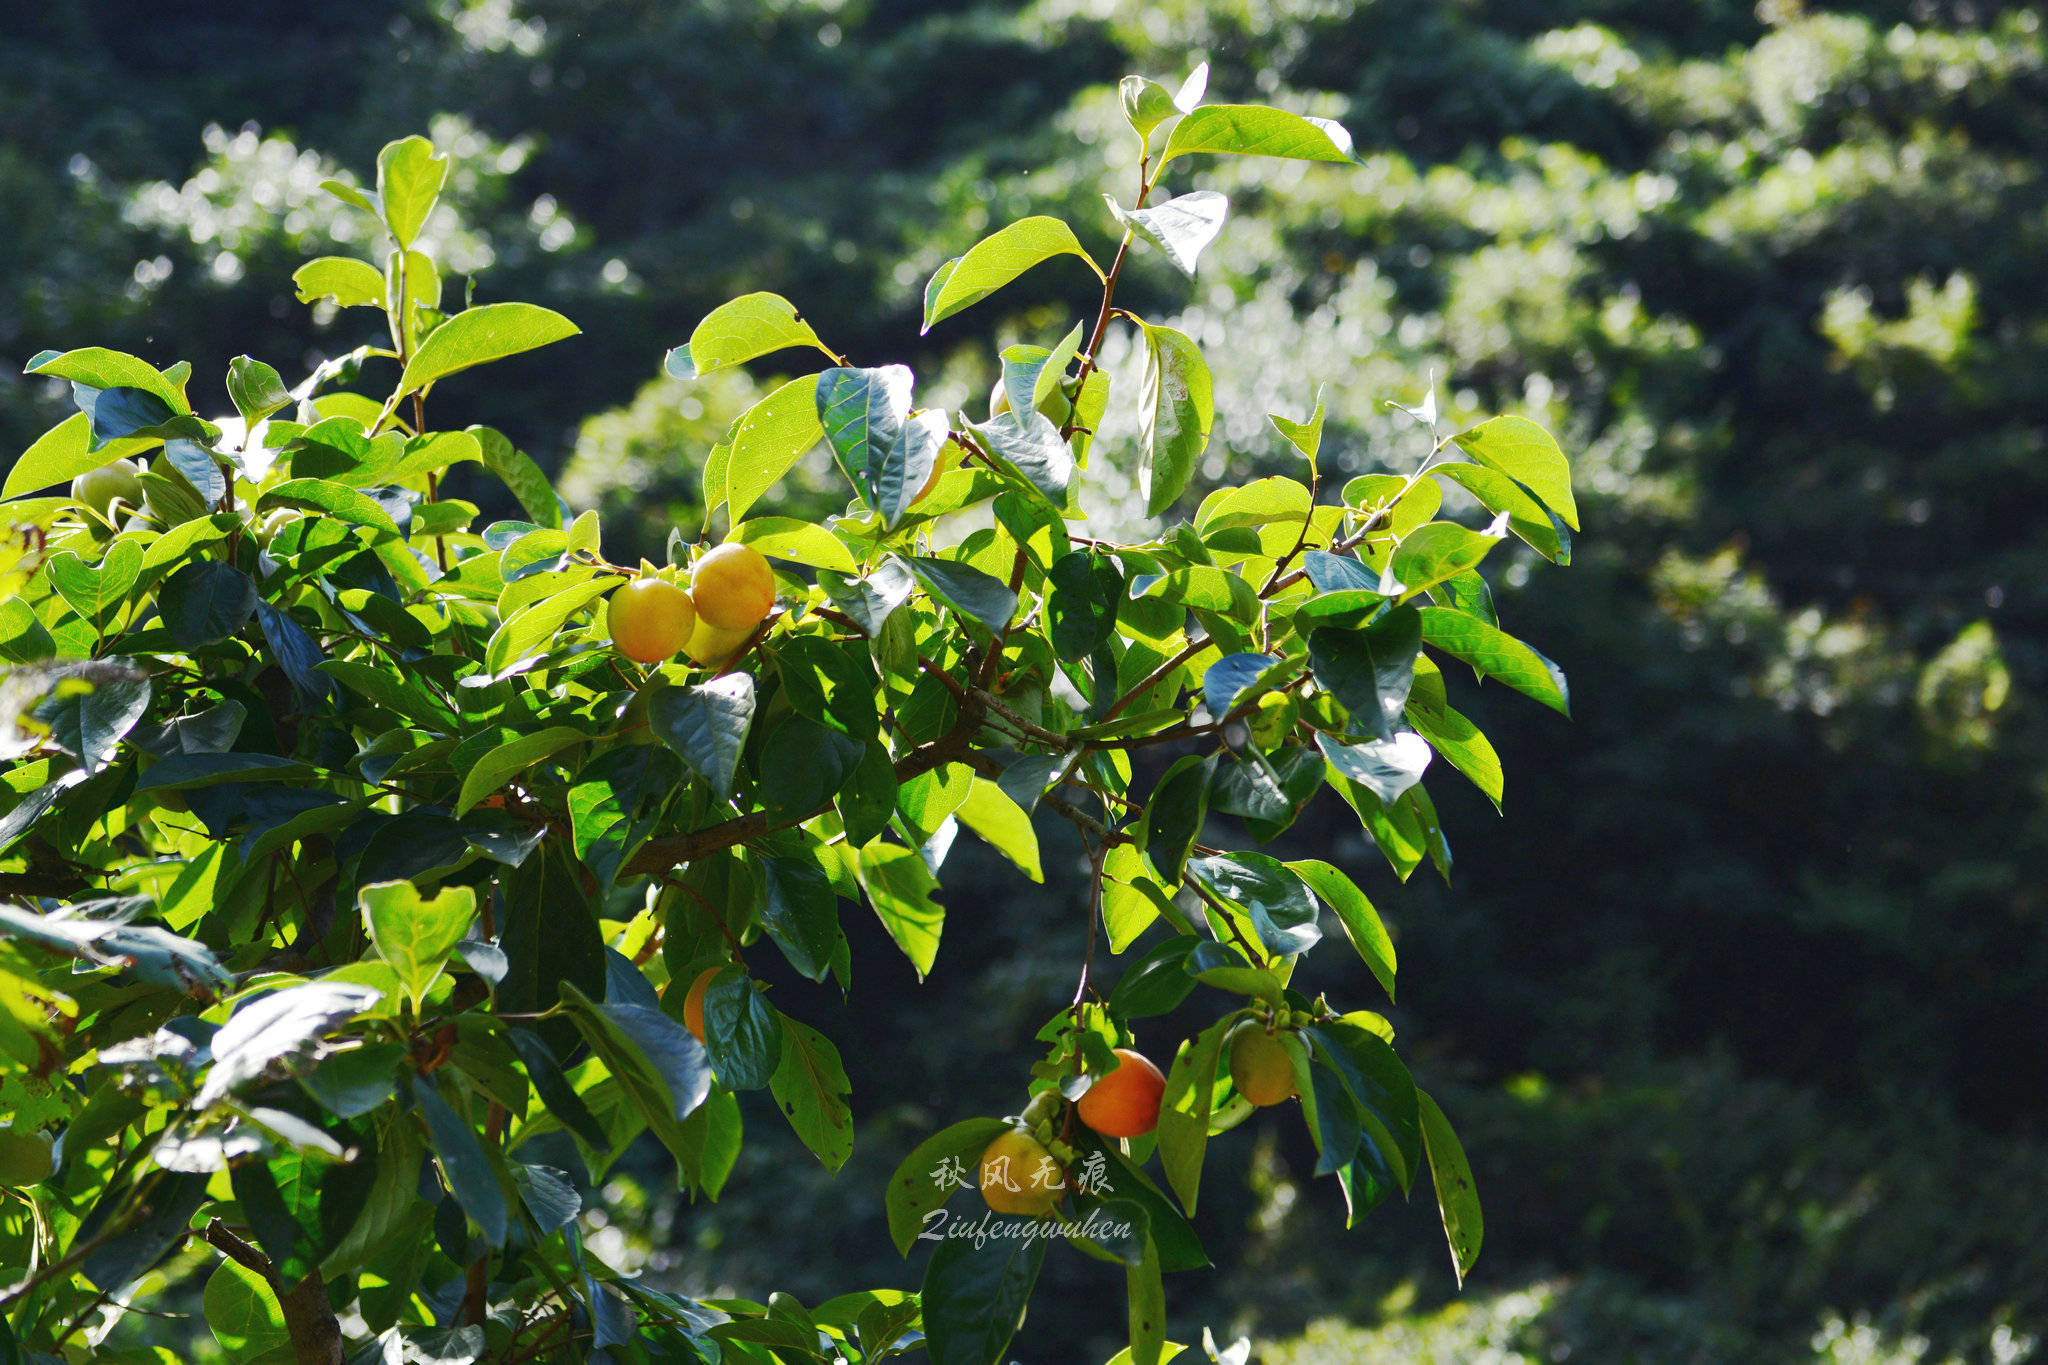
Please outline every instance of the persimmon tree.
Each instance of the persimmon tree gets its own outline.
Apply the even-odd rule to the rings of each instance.
[[[1321,409],[1272,417],[1298,472],[1218,488],[1181,516],[1214,419],[1211,374],[1195,339],[1117,305],[1128,253],[1156,250],[1190,276],[1228,211],[1221,193],[1166,189],[1207,155],[1350,160],[1341,127],[1272,108],[1203,104],[1200,73],[1177,91],[1128,77],[1121,100],[1144,153],[1106,268],[1067,222],[1026,217],[941,266],[924,293],[929,331],[1041,264],[1073,256],[1101,280],[1100,303],[1047,345],[1008,346],[988,415],[920,406],[911,369],[842,357],[783,297],[757,292],[715,309],[665,362],[682,379],[784,352],[810,358],[697,459],[721,545],[673,535],[663,565],[610,561],[595,513],[569,514],[535,464],[492,428],[434,429],[434,388],[455,373],[573,336],[569,320],[527,302],[460,306],[420,239],[447,165],[421,137],[384,148],[372,190],[329,184],[383,233],[378,259],[318,258],[294,276],[302,299],[378,322],[375,338],[290,384],[256,358],[227,366],[229,417],[198,416],[188,370],[94,347],[39,354],[28,373],[68,384],[78,410],[16,459],[4,482],[5,793],[0,795],[0,1344],[9,1359],[165,1359],[107,1340],[119,1318],[162,1294],[166,1259],[204,1243],[206,1323],[234,1360],[874,1361],[922,1350],[939,1365],[1001,1362],[1051,1243],[1062,1239],[1127,1281],[1131,1362],[1166,1358],[1163,1275],[1207,1263],[1192,1220],[1211,1143],[1260,1106],[1291,1105],[1355,1220],[1392,1193],[1433,1188],[1460,1275],[1480,1250],[1480,1210],[1460,1146],[1367,1002],[1309,997],[1292,980],[1329,918],[1391,997],[1397,958],[1355,869],[1259,853],[1326,789],[1350,806],[1398,876],[1450,860],[1423,777],[1446,765],[1499,801],[1501,765],[1449,696],[1461,668],[1565,710],[1559,670],[1500,626],[1480,565],[1511,535],[1563,563],[1576,517],[1565,455],[1540,427],[1512,415],[1445,431],[1431,401],[1411,411],[1434,439],[1413,469],[1324,481]],[[921,975],[939,968],[945,851],[963,830],[1040,879],[1040,829],[1074,829],[1093,875],[1086,957],[1011,1117],[963,1116],[906,1155],[886,1191],[891,1233],[906,1255],[932,1239],[920,1293],[853,1287],[831,1302],[691,1300],[619,1275],[581,1240],[579,1182],[533,1156],[537,1136],[565,1131],[592,1180],[644,1131],[669,1151],[682,1189],[716,1199],[743,1143],[738,1091],[766,1089],[799,1138],[836,1172],[855,1139],[849,1087],[834,1041],[779,1006],[748,965],[777,952],[797,974],[851,989],[843,915],[864,901]],[[1130,455],[1155,533],[1127,544],[1086,534],[1088,466]],[[845,513],[814,523],[755,512],[782,474],[822,443],[852,490]],[[1130,327],[1147,357],[1135,440],[1097,441],[1111,382],[1098,360],[1111,328]],[[1199,990],[1214,1020],[1154,1066],[1131,1050],[1131,1021],[1177,1011]],[[526,516],[486,525],[441,483],[461,463],[503,482]],[[1438,518],[1449,486],[1484,514]]]

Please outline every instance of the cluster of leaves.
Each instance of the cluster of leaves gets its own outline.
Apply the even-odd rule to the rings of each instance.
[[[20,540],[0,610],[11,752],[0,838],[0,1026],[12,1110],[0,1246],[9,1351],[72,1356],[104,1336],[193,1236],[219,1250],[204,1309],[223,1348],[246,1360],[877,1360],[921,1346],[938,1365],[994,1365],[1019,1324],[1048,1241],[1025,1225],[935,1250],[920,1295],[870,1290],[820,1304],[682,1299],[622,1277],[581,1242],[577,1182],[533,1158],[535,1138],[565,1132],[593,1180],[643,1131],[671,1152],[683,1188],[716,1198],[743,1141],[736,1091],[761,1088],[827,1168],[843,1165],[853,1140],[846,1074],[832,1040],[775,1007],[745,960],[772,947],[802,977],[852,986],[841,901],[866,902],[920,974],[933,970],[944,922],[936,877],[961,826],[1038,878],[1037,817],[1070,821],[1091,853],[1098,890],[1074,1008],[1049,1021],[1037,1088],[1070,1102],[1113,1066],[1108,1046],[1207,985],[1234,1003],[1174,1058],[1156,1145],[1173,1199],[1142,1172],[1152,1141],[1095,1142],[1120,1235],[1070,1239],[1126,1269],[1134,1363],[1166,1358],[1162,1272],[1206,1263],[1191,1223],[1208,1140],[1244,1117],[1220,1043],[1247,1016],[1294,1020],[1301,1112],[1355,1216],[1429,1169],[1460,1273],[1479,1252],[1479,1208],[1459,1145],[1370,1010],[1341,1011],[1290,984],[1326,909],[1391,995],[1396,955],[1371,902],[1341,868],[1201,843],[1212,814],[1269,841],[1326,786],[1348,803],[1399,876],[1450,856],[1421,777],[1438,757],[1498,801],[1499,759],[1450,699],[1443,659],[1565,710],[1560,672],[1500,626],[1478,565],[1511,534],[1562,562],[1576,518],[1565,457],[1542,428],[1513,416],[1439,433],[1433,400],[1411,411],[1437,438],[1411,475],[1365,475],[1322,502],[1320,401],[1305,422],[1274,416],[1305,474],[1219,489],[1152,541],[1112,545],[1070,526],[1109,388],[1096,349],[1120,315],[1148,347],[1138,468],[1154,515],[1179,504],[1215,420],[1208,368],[1193,338],[1116,309],[1116,279],[1137,242],[1191,274],[1228,208],[1213,191],[1147,203],[1167,167],[1197,152],[1347,161],[1343,129],[1274,108],[1202,104],[1201,73],[1175,93],[1135,76],[1122,89],[1145,169],[1106,271],[1063,221],[1027,217],[941,267],[926,290],[927,329],[1056,257],[1079,256],[1103,283],[1100,309],[1049,346],[1011,346],[989,420],[916,406],[908,367],[850,365],[781,297],[755,293],[712,311],[666,365],[684,379],[802,346],[832,361],[748,410],[703,463],[708,503],[777,568],[778,607],[723,661],[636,666],[610,647],[606,594],[653,567],[610,563],[594,513],[570,518],[532,462],[492,429],[430,430],[426,401],[448,375],[573,335],[559,314],[517,302],[445,309],[437,265],[417,245],[447,164],[419,137],[385,148],[373,192],[332,186],[387,234],[383,263],[323,257],[297,273],[302,298],[381,311],[389,337],[318,367],[295,387],[247,356],[229,367],[234,418],[201,419],[185,392],[189,371],[98,348],[37,355],[29,372],[71,383],[78,410],[17,460],[3,490]],[[987,1142],[985,1118],[937,1134],[890,1183],[890,1221],[904,1250],[948,1191],[930,1170]],[[817,524],[747,513],[801,455],[822,441],[855,493],[844,513]],[[500,478],[530,518],[475,528],[476,507],[440,494],[441,475],[467,461]],[[33,494],[128,456],[151,457],[130,501]],[[1093,925],[1134,959],[1106,995],[1093,982]],[[1469,491],[1493,516],[1483,528],[1436,518],[1446,484]],[[680,988],[710,971],[699,1040]],[[1152,781],[1135,762],[1163,745],[1187,750]],[[685,575],[706,547],[673,537],[667,557]],[[384,398],[354,390],[395,367]]]

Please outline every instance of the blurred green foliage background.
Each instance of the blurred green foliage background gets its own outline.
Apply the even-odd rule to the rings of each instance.
[[[196,365],[194,392],[219,394],[226,358],[244,350],[288,372],[361,338],[294,302],[288,274],[305,253],[364,248],[317,182],[422,129],[459,159],[435,232],[479,299],[532,298],[571,314],[585,337],[437,392],[437,422],[493,421],[607,515],[608,551],[657,553],[670,524],[695,532],[700,458],[772,372],[689,385],[658,378],[660,357],[714,303],[758,287],[785,293],[856,363],[913,362],[931,401],[963,405],[994,378],[993,342],[1052,339],[1087,302],[1088,277],[1051,268],[920,340],[915,307],[929,270],[1015,215],[1058,211],[1111,242],[1098,192],[1136,179],[1113,81],[1213,62],[1212,98],[1256,98],[1343,120],[1360,145],[1359,168],[1205,163],[1173,185],[1226,190],[1235,211],[1192,290],[1155,258],[1139,259],[1119,300],[1201,337],[1222,390],[1212,475],[1286,466],[1262,413],[1304,414],[1327,383],[1335,453],[1347,471],[1413,467],[1417,435],[1382,402],[1418,400],[1432,373],[1450,416],[1520,410],[1555,428],[1574,455],[1586,525],[1571,572],[1510,565],[1501,613],[1571,674],[1576,723],[1482,693],[1472,708],[1510,773],[1505,814],[1444,778],[1432,783],[1459,861],[1451,884],[1367,885],[1401,935],[1405,988],[1392,1018],[1474,1154],[1489,1226],[1478,1278],[1454,1296],[1426,1200],[1344,1232],[1334,1189],[1308,1186],[1298,1122],[1239,1130],[1243,1180],[1204,1201],[1202,1226],[1240,1254],[1169,1289],[1177,1327],[1251,1333],[1268,1362],[1645,1361],[2014,1362],[2048,1357],[2048,754],[2040,708],[2048,647],[2048,48],[2039,9],[1963,0],[1801,6],[1797,0],[1038,0],[1024,5],[921,0],[216,0],[202,7],[86,0],[11,11],[0,61],[0,451],[18,452],[66,406],[20,365],[39,348],[102,344]],[[1062,1001],[1086,914],[1071,849],[1044,890],[961,851],[947,871],[953,913],[932,985],[870,941],[856,1008],[792,979],[785,1003],[840,1037],[865,1127],[837,1182],[762,1122],[722,1203],[677,1208],[654,1159],[612,1173],[598,1249],[698,1292],[915,1285],[881,1230],[882,1178],[933,1125],[1018,1104],[1033,1029]],[[1101,1359],[1121,1322],[1120,1288],[1057,1256],[1015,1352],[1022,1361]],[[1364,867],[1369,849],[1311,813],[1286,839]],[[822,465],[784,487],[787,509],[836,502]],[[1371,1005],[1377,989],[1328,965],[1332,998]],[[1194,1010],[1140,1040],[1163,1057]]]

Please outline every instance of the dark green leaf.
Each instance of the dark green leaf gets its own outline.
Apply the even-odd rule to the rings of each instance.
[[[1220,721],[1230,714],[1245,696],[1246,691],[1272,670],[1280,660],[1269,654],[1247,652],[1224,656],[1206,670],[1203,680],[1204,701],[1213,720]]]
[[[1320,940],[1315,899],[1303,880],[1276,860],[1258,853],[1239,852],[1190,858],[1187,871],[1214,897],[1249,914],[1264,947],[1276,954],[1287,957],[1307,950]]]
[[[759,1089],[768,1085],[780,1057],[781,1035],[779,1016],[742,970],[729,966],[721,969],[706,991],[703,1001],[705,1044],[718,1081],[732,1090]]]
[[[1123,1020],[1161,1015],[1174,1010],[1192,990],[1195,981],[1186,968],[1189,955],[1201,940],[1191,935],[1177,935],[1157,944],[1127,968],[1112,991],[1108,1005],[1111,1014]]]
[[[905,437],[905,424],[910,405],[913,377],[907,365],[892,365],[873,369],[831,368],[819,375],[816,397],[817,414],[836,461],[863,501],[881,511],[876,502],[877,475]],[[908,490],[913,497],[921,484]]]
[[[1008,1227],[1015,1219],[1001,1215],[991,1219],[1005,1235],[993,1235],[977,1247],[977,1239],[954,1237],[940,1241],[927,1267],[920,1293],[926,1349],[933,1365],[1002,1365],[1010,1342],[1021,1322],[1045,1255],[1047,1238],[1021,1235],[1020,1229]]]
[[[839,922],[837,896],[828,877],[813,857],[762,857],[765,896],[759,910],[764,927],[791,964],[800,973],[814,981],[823,981],[845,941]]]
[[[491,1246],[503,1246],[507,1230],[508,1208],[495,1171],[474,1129],[442,1098],[428,1077],[413,1076],[413,1100],[426,1123],[429,1139],[450,1188],[461,1207]]]
[[[149,679],[123,663],[105,662],[66,667],[52,694],[34,708],[34,717],[49,729],[49,741],[78,759],[85,773],[97,772],[111,760],[120,741],[135,727],[147,709],[152,696]]]
[[[799,714],[864,743],[877,737],[879,721],[876,705],[878,682],[864,648],[839,646],[815,635],[798,635],[783,640],[773,655],[787,696]]]
[[[236,634],[249,620],[259,600],[254,582],[240,570],[217,559],[192,560],[164,581],[157,598],[161,616],[176,643],[187,650],[214,643]]]
[[[1361,629],[1326,627],[1311,631],[1307,641],[1312,672],[1317,682],[1346,709],[1353,729],[1391,740],[1412,686],[1415,660],[1422,641],[1422,620],[1414,607],[1396,607]]]
[[[1170,887],[1179,883],[1191,847],[1198,837],[1207,812],[1207,796],[1214,764],[1213,756],[1186,755],[1179,759],[1162,775],[1146,807],[1145,854],[1156,872]]]
[[[1111,637],[1126,585],[1113,559],[1078,550],[1066,554],[1054,562],[1048,576],[1050,587],[1046,607],[1050,634],[1057,657],[1066,662],[1085,658]]]
[[[975,621],[992,633],[1000,633],[1014,617],[1017,609],[1017,595],[998,579],[966,565],[938,559],[914,557],[909,560],[913,574],[932,596],[962,615]]]
[[[507,1036],[524,1063],[534,1090],[552,1116],[594,1150],[607,1150],[611,1144],[604,1130],[566,1079],[547,1042],[537,1032],[516,1027],[508,1031]]]
[[[700,776],[706,780],[721,800],[729,799],[756,706],[752,674],[735,671],[686,688],[664,688],[649,703],[649,718],[657,734]]]
[[[194,1099],[198,1108],[208,1107],[265,1074],[273,1064],[291,1059],[310,1049],[314,1043],[382,999],[382,992],[370,987],[337,982],[309,982],[282,988],[256,998],[243,1000],[213,1036],[211,1046],[212,1064]]]

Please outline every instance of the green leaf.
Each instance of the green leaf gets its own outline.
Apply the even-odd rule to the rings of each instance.
[[[1210,1121],[1215,1079],[1225,1036],[1239,1019],[1234,1013],[1212,1023],[1193,1039],[1182,1043],[1170,1067],[1160,1105],[1157,1137],[1159,1156],[1169,1184],[1184,1210],[1191,1216],[1195,1213]]]
[[[129,387],[97,389],[73,383],[74,401],[91,423],[91,445],[109,459],[113,454],[105,448],[122,439],[153,440],[181,438],[209,442],[219,439],[220,429],[173,408],[153,391]]]
[[[1009,1216],[991,1216],[990,1222],[1001,1235],[991,1235],[984,1243],[978,1238],[949,1237],[939,1243],[927,1266],[920,1293],[925,1342],[931,1365],[1002,1365],[1009,1344],[1021,1323],[1046,1252],[1048,1238],[1016,1235],[1026,1220]]]
[[[1214,416],[1213,386],[1208,366],[1195,342],[1182,332],[1143,323],[1148,348],[1140,405],[1141,445],[1139,472],[1140,489],[1146,498],[1147,516],[1160,516],[1184,492],[1206,448]]]
[[[790,347],[811,346],[831,357],[831,353],[789,301],[774,293],[758,292],[742,296],[716,307],[697,324],[687,344],[669,351],[664,364],[666,372],[677,379],[690,380]]]
[[[401,249],[410,247],[423,226],[441,190],[449,169],[449,157],[435,154],[432,143],[424,137],[412,136],[389,143],[379,152],[377,167],[377,195],[382,207],[382,217]]]
[[[230,360],[226,387],[247,429],[253,429],[257,424],[293,401],[277,373],[272,367],[244,355]]]
[[[1315,471],[1326,413],[1322,388],[1318,386],[1314,410],[1307,422],[1300,422],[1275,414],[1268,414],[1268,420],[1280,434],[1298,449],[1307,458],[1311,470]]]
[[[956,1189],[977,1187],[975,1173],[982,1153],[993,1139],[1010,1126],[1002,1119],[985,1117],[962,1120],[924,1140],[901,1162],[887,1184],[885,1203],[892,1240],[902,1256],[908,1256],[933,1212],[945,1204]]]
[[[778,1014],[743,971],[728,965],[714,977],[703,998],[705,1045],[718,1081],[732,1090],[759,1089],[768,1085],[779,1061],[782,1036]]]
[[[1160,251],[1173,266],[1192,279],[1200,254],[1220,232],[1230,205],[1224,194],[1210,190],[1197,190],[1175,197],[1156,207],[1126,210],[1110,195],[1103,196],[1112,214],[1125,227]]]
[[[566,1079],[548,1043],[537,1033],[529,1029],[516,1027],[509,1030],[507,1036],[524,1063],[533,1088],[551,1115],[567,1129],[595,1150],[609,1150],[611,1143],[604,1130]]]
[[[1168,887],[1179,885],[1191,847],[1199,836],[1207,811],[1207,795],[1214,767],[1213,756],[1186,755],[1176,760],[1160,778],[1146,806],[1144,854]]]
[[[752,675],[735,671],[683,689],[666,688],[655,694],[649,705],[649,717],[657,735],[676,752],[691,769],[708,782],[721,801],[730,799],[739,763],[755,712],[755,691]]]
[[[1086,1128],[1078,1128],[1071,1139],[1085,1166],[1090,1155],[1101,1154],[1101,1175],[1093,1184],[1093,1193],[1104,1198],[1129,1200],[1144,1208],[1163,1273],[1205,1268],[1211,1263],[1192,1227],[1171,1202],[1120,1149],[1120,1144],[1106,1141]]]
[[[268,1353],[290,1346],[290,1333],[274,1289],[261,1274],[232,1260],[224,1259],[207,1280],[202,1295],[202,1310],[210,1331],[231,1361],[254,1361]]]
[[[1111,557],[1073,550],[1056,560],[1047,574],[1049,589],[1046,601],[1049,632],[1057,658],[1071,662],[1086,658],[1110,638],[1125,592],[1125,581]]]
[[[598,597],[614,589],[619,580],[610,575],[578,583],[519,608],[504,620],[487,644],[484,654],[485,667],[494,674],[502,673],[513,664],[553,645],[569,620]]]
[[[1551,433],[1528,419],[1514,416],[1497,416],[1452,438],[1471,458],[1508,476],[1522,484],[1548,509],[1555,512],[1572,531],[1580,528],[1572,490],[1568,460]]]
[[[893,451],[905,438],[905,423],[910,407],[913,377],[909,367],[898,364],[869,369],[837,367],[819,374],[816,395],[817,416],[836,461],[863,501],[878,510],[876,477]]]
[[[205,1109],[268,1072],[273,1065],[309,1050],[317,1041],[378,1002],[383,993],[375,988],[342,982],[324,981],[285,986],[268,994],[243,1000],[212,1037],[213,1062],[194,1099],[196,1106]]]
[[[971,425],[988,451],[1002,468],[1027,482],[1056,507],[1065,506],[1074,466],[1072,453],[1057,424],[1036,409],[1012,410],[987,422]]]
[[[1029,815],[994,782],[976,775],[967,796],[955,812],[959,820],[1012,862],[1033,882],[1044,882],[1039,846]]]
[[[1047,401],[1064,380],[1066,368],[1076,356],[1084,338],[1084,323],[1077,322],[1061,341],[1049,350],[1038,346],[1018,345],[1006,347],[1002,353],[1002,387],[1013,413],[1029,413]]]
[[[1425,701],[1419,690],[1410,696],[1407,711],[1409,721],[1433,749],[1470,780],[1499,807],[1504,791],[1504,774],[1499,757],[1486,737],[1469,718],[1443,702],[1440,693]]]
[[[566,726],[553,726],[532,733],[519,736],[487,751],[477,759],[465,775],[455,807],[456,815],[464,814],[486,796],[496,791],[518,773],[567,748],[590,738],[585,732]]]
[[[1197,882],[1224,904],[1248,913],[1263,945],[1274,954],[1287,957],[1303,952],[1320,940],[1316,902],[1306,883],[1279,861],[1251,851],[1190,858],[1187,869]]]
[[[857,853],[861,887],[868,892],[868,902],[913,968],[918,968],[918,981],[927,977],[938,954],[938,936],[946,924],[946,909],[931,898],[939,883],[919,852],[898,844],[875,841]]]
[[[1374,906],[1349,876],[1328,862],[1314,859],[1287,862],[1285,866],[1305,881],[1316,895],[1338,918],[1355,949],[1392,1000],[1395,994],[1396,954],[1394,944]]]
[[[1507,514],[1509,530],[1554,563],[1565,565],[1571,561],[1570,530],[1526,485],[1496,469],[1476,464],[1452,463],[1439,466],[1433,472],[1436,477],[1450,480],[1465,488],[1490,512]]]
[[[1108,1007],[1113,1016],[1123,1019],[1150,1017],[1168,1013],[1175,1008],[1191,993],[1195,981],[1186,968],[1190,955],[1200,941],[1194,935],[1182,934],[1160,942],[1128,967],[1118,981],[1111,994]]]
[[[1126,1269],[1130,1365],[1159,1365],[1163,1355],[1166,1308],[1160,1259],[1148,1235],[1142,1260]]]
[[[392,1096],[398,1067],[405,1058],[405,1045],[396,1042],[371,1044],[327,1054],[299,1080],[301,1085],[325,1110],[341,1119],[353,1119],[373,1111]]]
[[[112,447],[93,449],[90,421],[85,413],[78,411],[35,441],[19,458],[8,472],[0,497],[13,499],[45,487],[66,483],[127,453]],[[132,442],[134,449],[146,448],[148,441]]]
[[[428,1076],[415,1075],[412,1082],[414,1103],[426,1123],[429,1140],[456,1201],[490,1246],[503,1246],[507,1232],[509,1212],[502,1187],[475,1129],[448,1104]]]
[[[1214,105],[1194,110],[1175,125],[1158,160],[1161,167],[1179,155],[1201,152],[1269,156],[1303,160],[1348,163],[1353,161],[1351,136],[1335,122],[1266,107],[1246,105]]]
[[[863,646],[841,646],[815,635],[797,635],[784,639],[774,653],[777,671],[790,702],[799,713],[864,743],[876,737],[880,723],[875,701],[879,684]]]
[[[766,892],[758,910],[763,926],[795,970],[813,981],[823,981],[846,942],[838,919],[837,896],[830,881],[815,859],[808,852],[792,857],[764,856],[761,860]]]
[[[796,1133],[832,1173],[841,1170],[851,1152],[854,1136],[851,1114],[845,1099],[851,1088],[836,1048],[824,1035],[784,1015],[781,1056],[769,1087],[777,1106],[787,1117]]]
[[[894,529],[928,486],[950,432],[946,412],[927,409],[910,415],[903,423],[897,437],[878,464],[870,467],[871,503],[882,514],[885,528]]]
[[[1138,75],[1126,75],[1119,84],[1120,103],[1128,122],[1141,138],[1147,138],[1159,125],[1183,112],[1175,106],[1173,95],[1158,83]]]
[[[347,522],[397,534],[397,524],[381,504],[360,490],[332,480],[314,478],[299,478],[286,481],[269,490],[257,500],[258,511],[281,507],[303,508],[327,514]]]
[[[484,465],[506,485],[532,520],[542,528],[557,529],[561,526],[561,506],[550,482],[529,457],[515,448],[503,434],[489,427],[473,426],[466,430],[478,440]]]
[[[1349,779],[1366,787],[1383,803],[1392,804],[1420,780],[1430,761],[1432,752],[1427,742],[1414,732],[1403,731],[1387,739],[1360,744],[1346,744],[1322,733],[1316,737],[1328,762]]]
[[[1566,682],[1561,669],[1526,644],[1478,618],[1449,607],[1429,606],[1420,609],[1421,641],[1467,663],[1481,679],[1492,677],[1569,717],[1570,711]]]
[[[1312,504],[1310,489],[1298,480],[1278,476],[1263,478],[1243,486],[1221,489],[1205,498],[1196,515],[1194,528],[1202,536],[1233,527],[1255,527],[1302,522],[1310,516]]]
[[[1058,255],[1073,254],[1087,263],[1099,281],[1105,277],[1101,271],[1065,222],[1049,216],[1026,217],[983,239],[956,261],[942,268],[946,277],[928,286],[921,334],[940,321],[994,293],[1031,268]]]
[[[400,881],[364,886],[357,893],[365,929],[379,956],[392,967],[408,992],[417,1013],[429,987],[440,976],[447,958],[476,916],[475,892],[467,886],[450,886],[428,899],[411,882]]]
[[[578,335],[581,329],[554,311],[527,303],[486,304],[457,314],[430,333],[403,370],[397,393],[401,397],[425,388],[451,374]]]
[[[292,277],[299,302],[310,304],[330,298],[340,307],[369,306],[382,308],[385,302],[385,282],[380,272],[368,262],[348,257],[328,256],[313,259],[300,267]]]
[[[1399,583],[1399,601],[1407,602],[1448,579],[1473,571],[1502,539],[1505,533],[1479,533],[1453,522],[1434,520],[1408,533],[1394,550],[1386,573]]]
[[[709,1098],[714,1077],[705,1048],[679,1023],[654,1008],[625,1003],[596,1004],[572,982],[562,981],[562,997],[579,1031],[611,1073],[655,1136],[679,1158],[692,1146],[681,1124]]]
[[[958,613],[976,622],[993,634],[1001,633],[1014,617],[1018,606],[1017,595],[1000,580],[967,565],[938,559],[912,557],[907,560],[912,572],[930,595]]]
[[[743,522],[733,527],[726,537],[727,542],[751,545],[763,555],[847,575],[858,572],[858,565],[844,543],[822,526],[790,517],[762,517]]]
[[[1222,656],[1204,672],[1202,686],[1204,701],[1212,719],[1219,722],[1232,713],[1240,702],[1257,693],[1262,680],[1268,680],[1283,661],[1270,654],[1245,652]]]
[[[1422,619],[1413,606],[1390,609],[1362,630],[1325,627],[1310,631],[1307,641],[1311,669],[1316,682],[1346,709],[1352,728],[1390,741],[1413,684],[1415,662],[1423,637]]]
[[[1475,1263],[1483,1240],[1483,1220],[1471,1169],[1456,1135],[1433,1097],[1418,1091],[1421,1128],[1446,1237],[1459,1285]]]
[[[34,359],[25,369],[25,373],[59,378],[94,389],[134,388],[146,391],[163,400],[176,413],[190,413],[190,406],[179,387],[154,367],[134,356],[100,347],[89,347],[52,355],[47,353]]]
[[[45,572],[62,597],[85,620],[103,630],[126,600],[140,573],[144,551],[139,541],[123,538],[112,543],[100,565],[87,565],[74,551],[60,551],[45,561]]]
[[[70,665],[52,693],[33,708],[34,718],[48,729],[49,742],[77,758],[86,773],[97,772],[110,762],[121,739],[131,731],[146,711],[153,693],[148,677],[118,663]]]
[[[719,489],[707,492],[707,509],[725,503],[731,521],[739,522],[756,501],[824,437],[817,398],[819,375],[811,375],[783,384],[740,416],[728,433],[726,467]],[[707,466],[706,484],[713,482]]]

